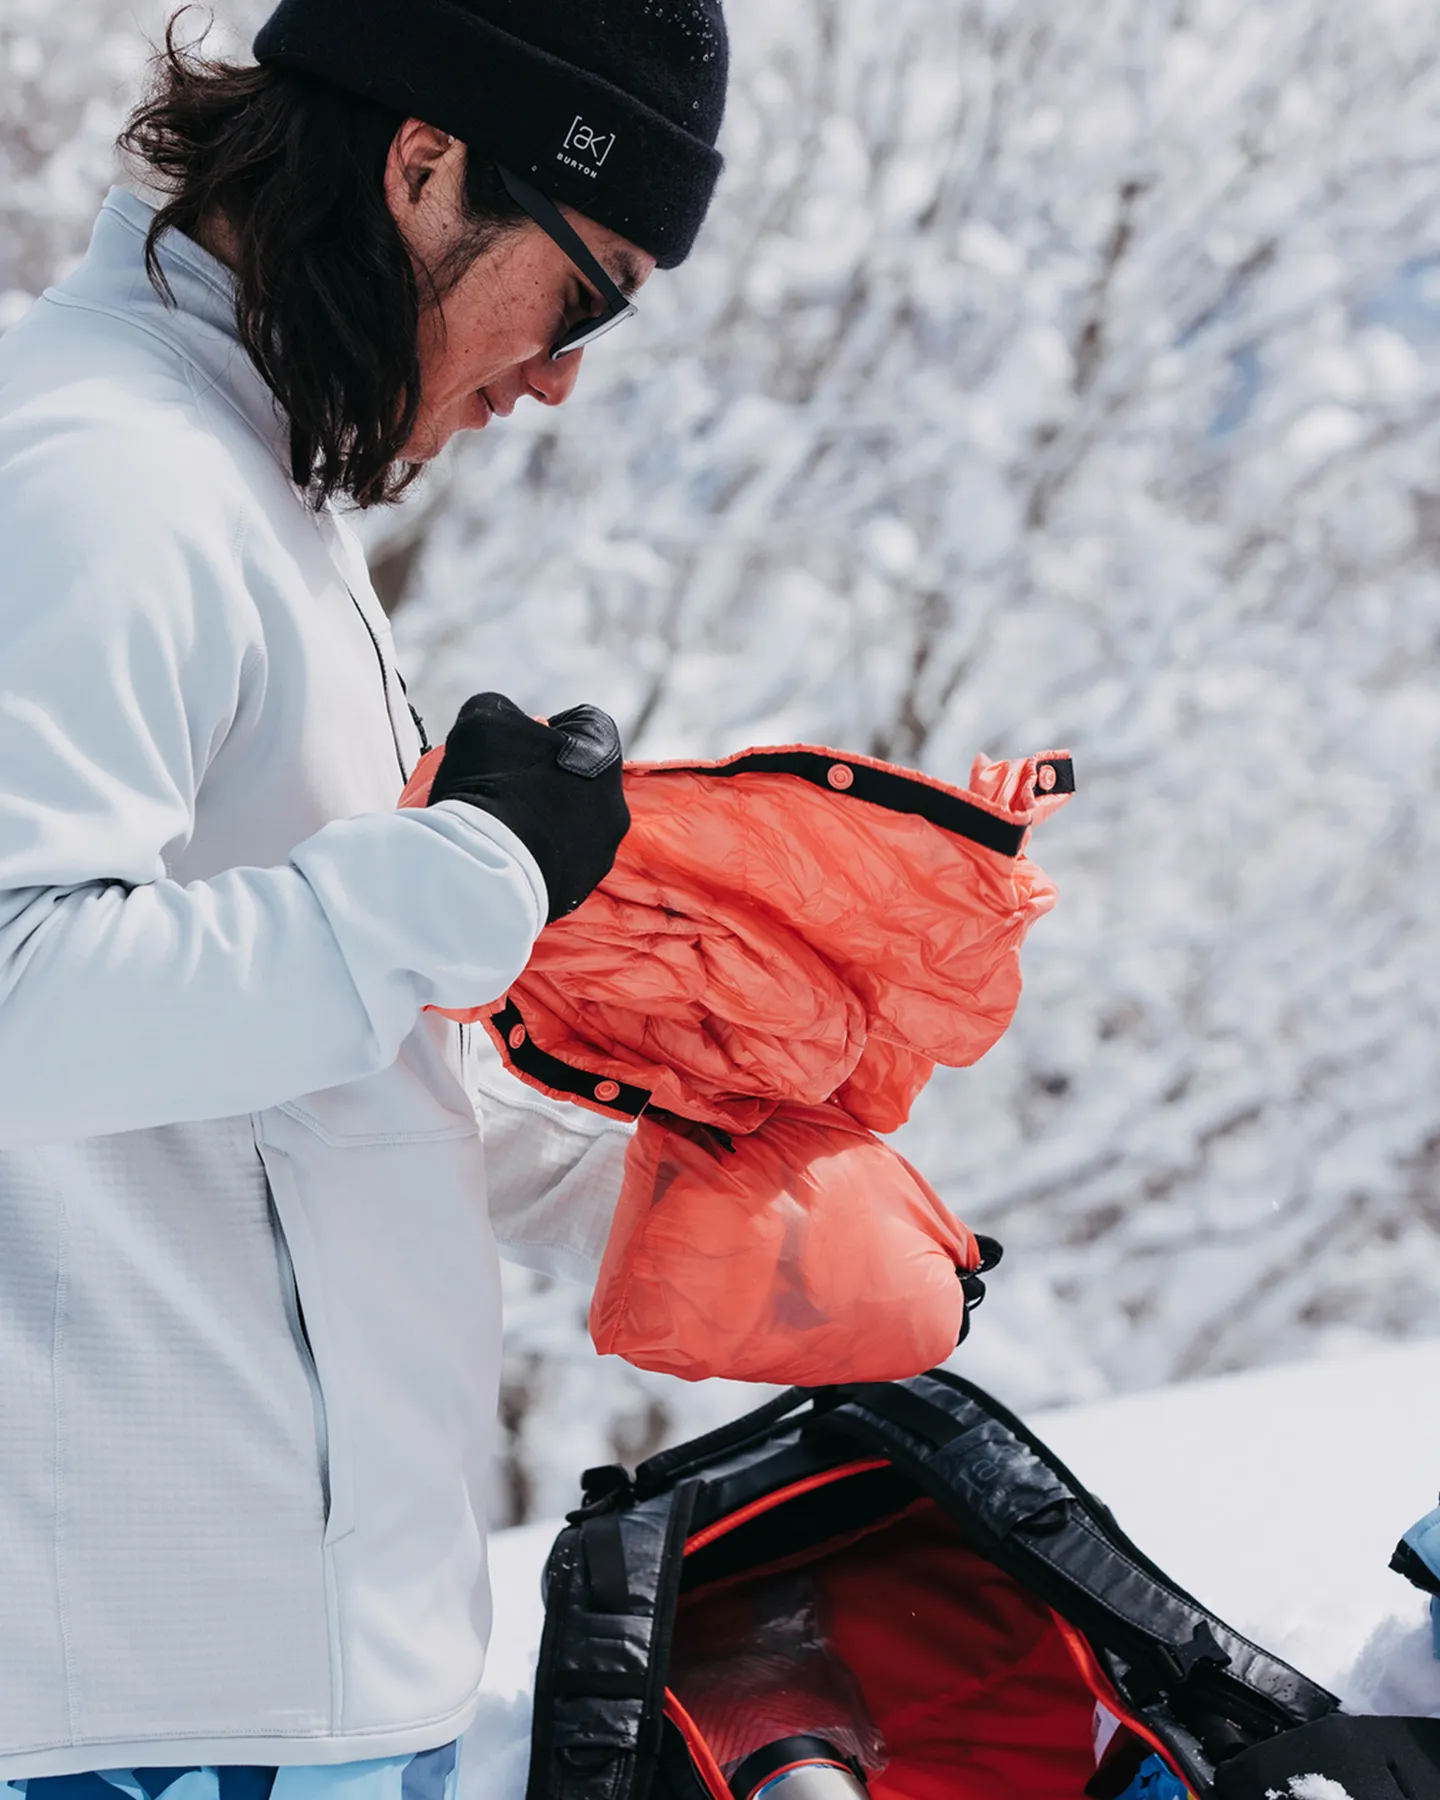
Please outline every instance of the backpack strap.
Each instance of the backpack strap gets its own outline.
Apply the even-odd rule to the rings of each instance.
[[[535,1720],[527,1800],[642,1800],[662,1744],[665,1678],[687,1534],[699,1484],[691,1481],[636,1506],[589,1510],[559,1535],[545,1569],[546,1618],[536,1679]]]
[[[1260,1739],[1327,1715],[1339,1706],[1335,1697],[1237,1633],[1173,1583],[1124,1534],[1110,1513],[1035,1436],[981,1389],[941,1371],[902,1382],[834,1391],[833,1402],[808,1421],[809,1430],[843,1435],[887,1456],[957,1521],[974,1547],[1082,1631],[1120,1697],[1157,1729],[1194,1785],[1207,1790],[1217,1761]]]
[[[816,1390],[792,1387],[738,1418],[686,1443],[658,1453],[637,1466],[634,1479],[635,1492],[642,1497],[661,1491],[681,1477],[698,1472],[750,1441],[763,1436],[777,1423],[807,1404]]]
[[[1300,1795],[1345,1795],[1350,1800],[1440,1800],[1440,1719],[1334,1715],[1248,1749],[1218,1770],[1215,1785],[1216,1800],[1293,1800]]]

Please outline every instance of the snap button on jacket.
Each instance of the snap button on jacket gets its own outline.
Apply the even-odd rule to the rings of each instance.
[[[958,1274],[978,1267],[978,1246],[916,1170],[877,1136],[901,1125],[936,1064],[965,1067],[987,1052],[1008,1027],[1020,994],[1019,949],[1032,923],[1054,904],[1054,887],[1023,851],[1030,828],[1073,792],[1073,765],[1064,751],[1004,764],[977,759],[966,791],[877,761],[811,746],[748,751],[720,762],[627,765],[626,794],[634,821],[612,872],[579,910],[547,927],[504,1003],[475,1012],[516,1074],[545,1093],[639,1122],[589,1321],[598,1349],[679,1376],[809,1384],[902,1378],[944,1361],[961,1335],[964,1305]],[[437,752],[418,769],[401,803],[423,804]]]

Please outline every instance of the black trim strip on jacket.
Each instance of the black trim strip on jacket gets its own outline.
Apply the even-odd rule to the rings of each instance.
[[[783,773],[799,778],[839,796],[857,798],[893,811],[923,818],[938,827],[1007,856],[1019,856],[1028,826],[1000,818],[954,794],[948,793],[898,771],[884,770],[814,751],[752,751],[722,766],[669,764],[664,771],[726,777],[749,773]],[[490,1018],[511,1065],[543,1086],[628,1119],[637,1119],[650,1104],[652,1092],[635,1085],[609,1080],[565,1062],[535,1045],[513,998]],[[1054,775],[1050,795],[1075,792],[1073,760],[1054,756],[1037,761],[1037,771],[1048,768]],[[845,778],[837,782],[834,775],[843,769]]]
[[[652,1097],[651,1092],[638,1086],[613,1081],[579,1069],[546,1052],[533,1042],[518,1006],[511,1000],[499,1011],[490,1015],[490,1022],[500,1037],[506,1058],[514,1067],[547,1088],[598,1106],[620,1117],[636,1119],[645,1111]]]
[[[753,751],[721,765],[667,765],[660,772],[725,777],[754,773],[776,773],[794,776],[842,797],[862,800],[894,812],[918,816],[943,829],[1005,856],[1018,857],[1029,825],[997,817],[981,806],[898,771],[874,768],[865,763],[814,751]],[[1050,769],[1054,776],[1048,795],[1068,794],[1076,791],[1072,758],[1046,758],[1037,764],[1037,770]],[[834,779],[835,771],[845,771],[840,783]]]

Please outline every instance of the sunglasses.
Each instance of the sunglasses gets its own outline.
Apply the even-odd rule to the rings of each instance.
[[[623,293],[556,206],[544,194],[503,167],[495,165],[503,186],[517,205],[558,246],[601,296],[605,308],[598,316],[585,319],[564,333],[551,347],[552,360],[584,348],[637,313],[637,306]]]

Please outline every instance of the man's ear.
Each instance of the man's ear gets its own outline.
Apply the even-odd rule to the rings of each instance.
[[[391,143],[384,176],[385,195],[393,216],[401,225],[420,203],[422,194],[431,178],[450,156],[463,153],[453,136],[412,117],[402,124]]]

